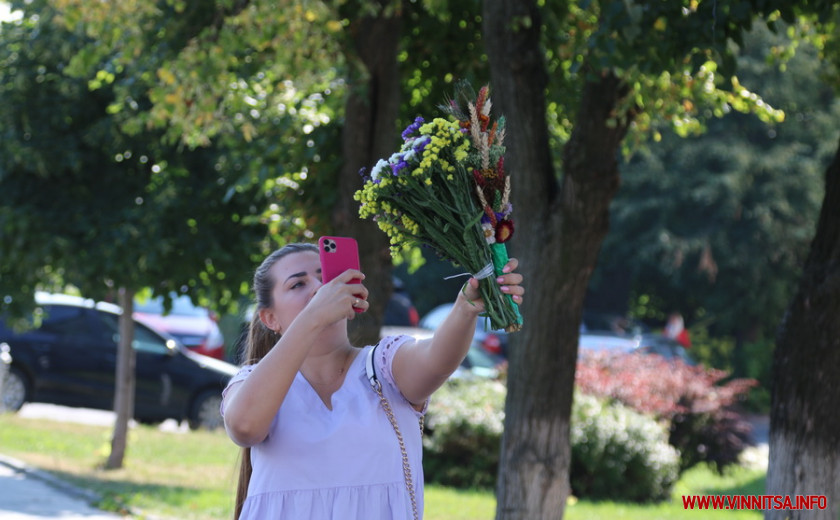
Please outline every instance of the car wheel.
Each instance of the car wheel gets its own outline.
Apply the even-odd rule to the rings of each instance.
[[[6,411],[13,412],[17,412],[30,398],[30,386],[27,378],[22,371],[15,367],[11,367],[5,378],[4,384],[1,392],[3,403],[3,407]]]
[[[223,426],[223,420],[220,411],[220,407],[222,398],[220,390],[208,390],[198,395],[193,404],[191,413],[188,419],[189,428],[193,430],[202,429],[212,430]]]

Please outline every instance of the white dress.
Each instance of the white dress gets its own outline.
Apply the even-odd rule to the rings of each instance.
[[[413,518],[411,502],[406,489],[402,457],[396,434],[375,392],[366,376],[365,361],[372,346],[367,346],[353,360],[342,385],[332,396],[332,411],[327,407],[306,379],[298,372],[265,440],[251,448],[252,476],[240,520],[294,519],[323,520],[409,520]],[[383,339],[376,349],[374,360],[377,377],[396,417],[408,454],[419,514],[422,519],[423,503],[422,443],[418,421],[425,411],[417,412],[394,385],[391,367],[395,352],[409,337],[395,336]],[[227,388],[246,379],[255,366],[248,365],[232,378]]]

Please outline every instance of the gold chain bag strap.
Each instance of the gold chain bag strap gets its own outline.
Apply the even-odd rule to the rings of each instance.
[[[374,364],[374,355],[376,346],[369,351],[366,361],[366,370],[367,376],[372,387],[379,397],[382,406],[395,432],[401,451],[406,490],[410,498],[414,520],[419,520],[419,515],[415,490],[413,482],[412,473],[404,440],[400,430],[394,413],[387,398],[384,395],[381,384],[376,375]],[[423,421],[421,417],[420,423],[421,437],[423,432]]]

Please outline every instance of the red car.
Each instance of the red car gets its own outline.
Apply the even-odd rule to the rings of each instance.
[[[166,314],[162,297],[135,301],[134,318],[153,329],[167,333],[179,340],[182,344],[194,352],[221,360],[225,359],[225,341],[218,324],[217,316],[211,311],[202,307],[195,306],[188,296],[178,296],[173,298],[172,309]]]

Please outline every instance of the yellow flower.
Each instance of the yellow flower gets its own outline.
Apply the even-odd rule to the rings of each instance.
[[[403,225],[410,233],[415,234],[419,234],[419,225],[404,214],[401,218],[401,221]]]

